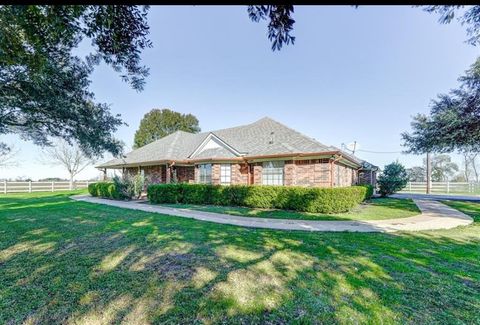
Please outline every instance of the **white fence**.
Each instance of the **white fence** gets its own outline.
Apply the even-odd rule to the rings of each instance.
[[[472,182],[431,182],[431,193],[461,194],[480,195],[480,183]],[[408,182],[407,185],[401,192],[408,193],[426,193],[427,186],[427,182]]]
[[[74,189],[83,189],[88,187],[91,182],[87,181],[77,181],[73,182],[72,188],[70,188],[70,182],[66,181],[52,181],[48,182],[44,181],[39,182],[27,181],[0,181],[0,193],[6,194],[9,193],[22,193],[43,192],[47,192],[64,191]]]

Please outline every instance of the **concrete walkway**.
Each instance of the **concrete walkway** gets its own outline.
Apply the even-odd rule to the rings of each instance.
[[[383,220],[357,221],[315,221],[283,219],[245,217],[191,210],[189,209],[180,209],[153,205],[139,201],[118,201],[98,198],[87,195],[78,195],[70,197],[74,200],[108,205],[123,208],[163,214],[225,224],[248,227],[273,229],[288,230],[318,231],[333,232],[345,231],[354,232],[380,232],[413,231],[443,229],[449,229],[454,227],[467,225],[473,222],[472,218],[462,213],[439,202],[427,200],[414,200],[422,213],[416,216],[406,218]]]
[[[396,198],[406,199],[433,200],[444,200],[461,201],[465,201],[480,202],[480,196],[468,195],[460,195],[438,194],[432,194],[412,193],[397,193],[390,196]]]

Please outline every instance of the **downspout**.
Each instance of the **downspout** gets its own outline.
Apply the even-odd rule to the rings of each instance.
[[[330,166],[330,187],[333,187],[333,180],[334,176],[333,167],[334,163],[338,161],[342,158],[342,155],[339,155],[336,159],[335,156],[331,157],[329,162]]]

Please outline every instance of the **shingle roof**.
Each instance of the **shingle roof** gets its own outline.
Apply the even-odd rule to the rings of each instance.
[[[130,152],[123,158],[112,160],[96,167],[108,167],[162,161],[181,160],[205,158],[223,158],[236,157],[230,151],[223,148],[211,148],[204,150],[192,157],[194,152],[211,133],[239,152],[246,156],[257,156],[296,153],[313,153],[338,151],[338,148],[327,146],[288,127],[270,118],[266,117],[251,124],[208,132],[195,134],[179,131]],[[356,161],[361,162],[358,158],[354,157]]]

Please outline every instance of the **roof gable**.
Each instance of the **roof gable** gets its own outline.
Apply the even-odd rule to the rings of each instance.
[[[205,139],[200,144],[187,158],[196,158],[200,157],[205,158],[217,158],[238,157],[243,154],[214,134],[210,132]]]

